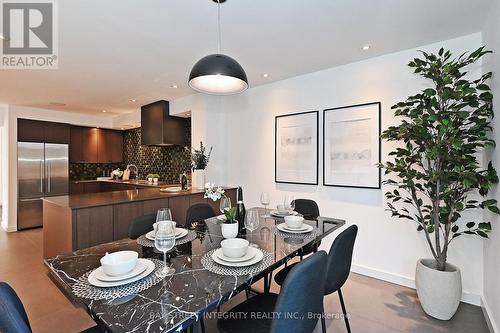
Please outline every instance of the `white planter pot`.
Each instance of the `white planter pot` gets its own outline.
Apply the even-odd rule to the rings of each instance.
[[[238,234],[238,222],[229,224],[225,223],[222,223],[221,226],[222,236],[226,239],[232,238],[236,238]]]
[[[192,186],[196,189],[204,189],[205,187],[205,170],[193,170],[192,175]]]
[[[447,263],[445,271],[439,271],[435,269],[436,263],[434,259],[420,259],[417,263],[415,281],[417,293],[423,309],[428,315],[441,320],[447,320],[451,319],[457,310],[461,299],[462,289],[461,272],[456,266]]]

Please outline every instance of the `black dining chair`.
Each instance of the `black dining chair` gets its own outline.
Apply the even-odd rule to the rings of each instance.
[[[339,234],[335,239],[330,249],[327,261],[328,261],[326,282],[325,285],[325,295],[329,295],[337,291],[338,294],[347,330],[350,333],[351,331],[350,326],[342,293],[341,288],[347,280],[350,273],[353,251],[358,229],[357,225],[352,225]],[[323,332],[326,332],[326,325],[324,317],[322,315],[322,324]]]
[[[187,211],[186,224],[186,228],[190,228],[193,224],[193,223],[201,221],[216,216],[212,207],[209,205],[205,203],[199,203],[193,205],[189,207]]]
[[[141,236],[152,230],[153,230],[153,225],[156,221],[156,214],[148,214],[134,219],[129,225],[128,230],[128,234],[130,239],[136,239]]]
[[[257,295],[231,309],[223,318],[218,321],[219,332],[228,333],[236,332],[241,333],[249,332],[254,333],[263,332],[280,333],[284,332],[309,333],[313,331],[323,311],[323,298],[327,258],[326,252],[319,251],[296,265],[286,279],[279,295],[272,293],[265,293]]]
[[[311,220],[315,220],[320,216],[319,207],[314,200],[306,199],[294,199],[295,205],[295,211],[303,215],[305,219]],[[299,250],[298,254],[301,260],[308,254],[316,252],[320,245],[322,241],[316,241],[305,246],[303,249]],[[274,279],[277,284],[281,286],[291,268],[287,264],[286,267],[280,271],[275,275]]]
[[[23,305],[22,302],[13,288],[7,282],[0,282],[0,332],[9,333],[31,333],[32,331],[27,314]],[[102,331],[96,326],[86,330],[80,333],[101,333]]]

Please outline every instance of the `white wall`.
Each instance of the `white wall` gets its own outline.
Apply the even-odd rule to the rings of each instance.
[[[47,121],[71,123],[77,125],[90,126],[113,127],[113,119],[86,115],[77,113],[62,112],[26,107],[9,105],[2,111],[4,128],[1,141],[2,147],[2,173],[4,181],[2,185],[3,199],[4,203],[2,213],[2,220],[1,224],[4,229],[8,231],[17,231],[17,118],[23,118],[41,120]]]
[[[422,89],[425,83],[417,78],[406,65],[418,52],[414,49],[371,59],[252,88],[242,94],[228,97],[206,97],[199,95],[182,98],[172,103],[182,111],[191,110],[193,114],[193,137],[204,137],[208,144],[213,144],[215,151],[219,156],[208,171],[209,178],[220,183],[244,186],[245,200],[248,206],[258,205],[261,191],[270,191],[273,205],[281,201],[285,193],[291,192],[297,197],[311,198],[319,203],[322,215],[345,219],[348,224],[357,224],[360,229],[354,256],[354,270],[362,273],[413,287],[415,266],[417,259],[431,256],[422,234],[416,232],[416,226],[408,222],[392,219],[386,209],[383,190],[336,188],[320,186],[287,185],[274,183],[274,119],[276,115],[356,104],[375,101],[382,101],[382,119],[383,129],[396,122],[389,107]],[[479,304],[483,289],[483,241],[469,236],[456,240],[449,252],[449,261],[462,268],[464,300]],[[418,48],[435,52],[442,46],[452,49],[455,53],[476,49],[481,43],[481,34],[472,35]],[[385,143],[381,149],[384,160],[392,147]],[[328,249],[333,237],[322,243]],[[480,66],[476,66],[476,74],[480,75]]]
[[[493,231],[490,236],[490,239],[484,242],[484,294],[483,305],[487,313],[494,332],[500,332],[500,287],[498,280],[500,273],[500,218],[491,214],[485,214],[486,219],[492,220]],[[485,71],[494,71],[492,89],[495,97],[494,102],[494,108],[496,115],[494,122],[494,136],[498,146],[500,143],[500,122],[498,118],[500,114],[500,25],[499,21],[500,15],[500,5],[499,1],[492,1],[492,7],[489,11],[489,17],[485,25],[483,32],[483,41],[487,48],[496,52],[485,60]],[[500,152],[498,147],[493,153],[492,158],[494,165],[500,173]],[[498,185],[493,192],[496,199],[500,202],[500,188]]]

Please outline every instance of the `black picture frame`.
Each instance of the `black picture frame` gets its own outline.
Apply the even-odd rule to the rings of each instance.
[[[382,104],[379,100],[379,102],[373,102],[358,104],[344,106],[326,109],[323,110],[323,158],[323,169],[322,173],[323,179],[323,185],[329,187],[357,188],[370,189],[381,189],[381,170],[382,169],[378,168],[378,179],[377,186],[346,185],[332,184],[327,184],[326,179],[326,118],[327,112],[337,111],[343,109],[356,108],[365,106],[376,105],[378,106],[378,119],[377,123],[378,127],[377,133],[378,141],[378,163],[381,163],[382,148],[381,139],[382,117]]]
[[[275,183],[282,184],[287,184],[310,185],[319,185],[319,109],[314,111],[308,111],[289,114],[286,114],[275,116],[275,132],[274,134],[275,138],[274,142],[275,146],[275,157],[274,161],[275,173]],[[315,114],[316,118],[316,156],[315,181],[313,182],[291,181],[278,180],[278,170],[277,165],[278,155],[278,122],[280,118],[299,116],[306,114]]]

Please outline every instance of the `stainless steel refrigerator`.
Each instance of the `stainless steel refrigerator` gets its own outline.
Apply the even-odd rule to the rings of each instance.
[[[52,196],[64,195],[68,194],[69,188],[69,169],[68,148],[68,144],[57,144],[22,142],[18,142],[18,230],[43,226],[43,219],[42,198]]]

